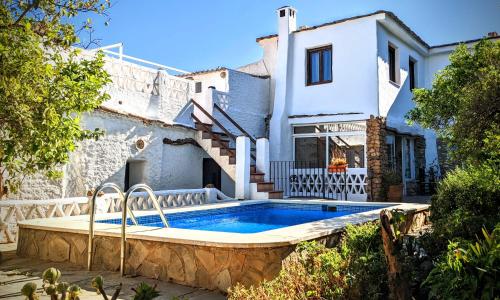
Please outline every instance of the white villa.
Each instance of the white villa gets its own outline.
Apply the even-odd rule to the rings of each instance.
[[[297,11],[289,6],[277,9],[277,34],[257,38],[257,42],[263,49],[263,59],[236,69],[220,68],[190,73],[132,58],[104,47],[108,55],[106,67],[114,80],[106,89],[112,98],[82,120],[83,126],[90,129],[101,128],[107,133],[97,141],[85,141],[71,156],[71,161],[63,167],[63,179],[51,181],[39,175],[26,179],[20,192],[10,198],[27,199],[60,198],[85,195],[103,182],[115,182],[125,189],[136,183],[144,182],[156,190],[193,189],[212,184],[230,197],[252,199],[294,197],[300,196],[369,201],[382,200],[382,175],[385,169],[392,169],[400,173],[407,195],[422,192],[420,188],[431,168],[438,173],[441,157],[435,132],[405,123],[405,115],[412,107],[412,88],[431,87],[434,74],[448,64],[448,56],[458,43],[430,46],[391,12],[379,11],[310,27],[297,25]],[[332,158],[345,158],[349,164],[345,174],[329,173],[326,169]],[[479,40],[463,42],[470,46]]]

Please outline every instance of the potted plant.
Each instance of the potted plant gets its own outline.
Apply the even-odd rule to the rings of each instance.
[[[392,170],[391,170],[384,173],[383,178],[385,190],[387,194],[386,196],[387,196],[388,201],[393,202],[401,202],[403,195],[403,186],[401,176],[400,174]]]
[[[328,167],[328,172],[330,173],[345,172],[347,169],[348,164],[347,163],[346,159],[342,158],[332,158]]]

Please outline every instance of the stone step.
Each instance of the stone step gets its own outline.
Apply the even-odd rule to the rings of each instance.
[[[252,173],[256,173],[256,165],[251,165],[250,168],[250,172]]]
[[[236,149],[234,148],[230,148],[222,147],[224,148],[220,148],[220,155],[222,156],[226,156],[235,157],[236,155]]]
[[[257,191],[260,192],[270,192],[274,190],[274,183],[272,182],[257,182]]]
[[[212,138],[212,147],[222,147],[229,148],[229,141],[225,140],[217,140]]]
[[[207,127],[211,129],[213,126],[213,124],[204,124],[196,122],[195,123],[195,128],[198,130],[205,131]]]
[[[229,164],[231,165],[235,165],[236,163],[236,157],[234,156],[230,156],[229,159]]]
[[[264,182],[265,173],[252,173],[251,171],[250,178],[250,182],[253,183]]]
[[[268,193],[268,199],[283,199],[283,191],[271,191],[269,192]]]

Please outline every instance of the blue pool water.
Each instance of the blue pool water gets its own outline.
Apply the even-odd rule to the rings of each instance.
[[[261,203],[259,204],[243,205],[223,208],[174,213],[165,215],[171,227],[176,228],[237,233],[254,233],[296,225],[310,222],[333,218],[366,211],[383,208],[380,206],[366,206],[336,205],[304,204],[274,203]],[[142,216],[137,218],[138,223],[144,226],[163,227],[159,215],[150,215],[148,216]],[[96,221],[102,223],[120,224],[122,219],[109,219]],[[131,225],[131,219],[126,222]]]

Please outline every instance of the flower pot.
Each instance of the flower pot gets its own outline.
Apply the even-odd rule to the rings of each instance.
[[[328,171],[329,173],[333,173],[346,172],[347,168],[348,165],[346,164],[342,165],[329,165],[328,167]]]
[[[389,202],[401,202],[403,194],[403,185],[401,184],[397,185],[390,185],[388,188],[387,197]]]

